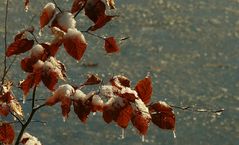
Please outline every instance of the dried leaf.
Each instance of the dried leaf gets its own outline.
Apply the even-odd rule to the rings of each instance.
[[[150,101],[152,94],[152,81],[150,76],[146,76],[144,79],[139,81],[136,86],[135,89],[137,91],[138,95],[145,104],[148,104]]]
[[[150,105],[149,109],[151,114],[152,120],[153,123],[159,127],[163,129],[167,129],[174,130],[175,128],[175,123],[176,121],[175,116],[171,107],[167,104],[164,102],[160,101],[156,103]]]
[[[122,108],[119,112],[119,114],[117,118],[117,123],[120,127],[125,128],[127,128],[128,124],[131,119],[133,110],[131,106],[130,105],[126,105],[126,106]]]
[[[106,0],[107,4],[111,9],[115,9],[115,4],[114,0]]]
[[[31,72],[29,73],[33,72],[33,65],[38,61],[35,59],[33,59],[29,57],[27,57],[21,60],[21,66],[22,70],[24,70],[26,72]]]
[[[87,77],[86,83],[85,81],[83,84],[84,85],[93,85],[101,83],[102,80],[97,76],[93,74],[89,74]]]
[[[8,103],[2,103],[1,101],[0,106],[0,115],[2,116],[6,116],[10,113],[10,109],[8,105],[6,104]]]
[[[35,77],[34,73],[29,73],[31,74],[28,74],[26,79],[20,82],[19,87],[22,89],[24,96],[28,96],[26,95],[28,94],[30,90],[33,86],[35,82]]]
[[[10,44],[10,45],[7,49],[6,56],[9,57],[13,55],[17,55],[21,53],[23,53],[29,50],[33,47],[34,42],[33,40],[23,39],[19,39],[17,40]]]
[[[120,75],[116,75],[118,76],[115,76],[111,79],[110,80],[111,85],[116,87],[120,89],[122,89],[122,87],[130,87],[131,82],[127,77]]]
[[[4,143],[5,144],[12,144],[15,136],[15,133],[13,127],[12,128],[11,124],[7,123],[1,123],[0,128],[0,142]]]
[[[50,22],[54,15],[56,11],[55,10],[55,4],[53,3],[47,3],[43,9],[41,14],[40,17],[40,27],[41,29]]]
[[[70,29],[75,29],[76,27],[76,21],[73,14],[69,12],[65,12],[67,11],[63,12],[59,12],[54,18],[51,24],[51,27],[56,27],[65,32],[67,32],[69,28]]]
[[[91,107],[88,105],[84,104],[81,100],[76,100],[78,101],[73,101],[74,111],[77,115],[80,120],[84,123],[85,123],[87,119],[89,114],[90,114],[91,110]]]
[[[107,53],[111,53],[118,52],[120,49],[117,44],[114,38],[115,37],[109,37],[105,39],[105,45],[104,46]]]
[[[25,11],[27,12],[29,8],[29,6],[30,0],[24,0]]]
[[[49,71],[49,72],[43,74],[42,81],[45,86],[50,90],[53,91],[55,87],[56,83],[57,85],[58,79],[58,73],[53,71]]]
[[[80,60],[82,57],[86,49],[87,45],[86,41],[83,34],[79,31],[72,29],[68,29],[68,30],[67,34],[64,37],[63,41],[64,47],[69,55],[70,55],[77,60]]]
[[[32,26],[30,27],[29,27],[23,30],[16,35],[14,39],[15,41],[19,39],[23,39],[25,36],[26,32],[33,33],[34,31],[34,27]]]
[[[72,102],[70,98],[64,97],[62,97],[61,102],[62,116],[63,114],[64,120],[64,122],[66,118],[67,119],[69,115],[67,114],[69,114]]]
[[[15,99],[13,99],[12,101],[11,99],[9,106],[10,104],[11,111],[12,109],[14,113],[15,112],[17,116],[20,116],[18,117],[23,118],[23,112],[22,107],[19,102]]]

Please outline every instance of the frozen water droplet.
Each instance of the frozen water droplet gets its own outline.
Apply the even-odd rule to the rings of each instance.
[[[26,96],[24,94],[23,99],[23,104],[25,104],[26,100]]]
[[[121,139],[124,139],[125,137],[125,129],[122,129],[121,135]]]
[[[42,36],[42,30],[41,28],[38,34],[40,35],[38,36]]]
[[[173,134],[175,140],[176,138],[176,131],[174,129]]]
[[[97,115],[96,114],[96,112],[93,112],[93,116]]]
[[[63,116],[63,122],[66,122],[67,117]]]
[[[142,142],[145,142],[145,136],[143,135],[141,136]]]

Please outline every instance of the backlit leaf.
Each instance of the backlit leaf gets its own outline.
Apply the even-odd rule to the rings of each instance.
[[[74,0],[71,8],[71,13],[73,14],[77,12],[82,9],[84,5],[86,2],[86,0]]]
[[[137,91],[138,95],[145,104],[148,104],[150,101],[152,94],[152,81],[150,76],[146,76],[144,79],[139,81],[136,86],[135,89]]]
[[[40,27],[41,29],[50,22],[53,17],[55,13],[55,4],[51,3],[47,3],[43,9],[40,16]]]
[[[21,53],[23,53],[29,50],[33,47],[34,42],[33,40],[23,39],[19,39],[17,40],[10,44],[11,45],[7,48],[6,55],[8,57],[9,57],[13,55],[17,55]]]
[[[114,38],[115,37],[109,37],[105,39],[105,45],[104,46],[107,53],[111,53],[118,52],[120,49],[117,44]]]
[[[4,143],[5,144],[12,144],[15,136],[15,133],[13,127],[12,128],[11,124],[7,123],[1,123],[0,126],[0,142]]]
[[[68,29],[68,31],[64,37],[63,41],[64,47],[69,55],[70,55],[77,60],[80,60],[82,57],[86,49],[87,45],[86,41],[83,34],[81,32],[74,29]]]

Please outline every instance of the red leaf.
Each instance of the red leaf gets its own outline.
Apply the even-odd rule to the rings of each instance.
[[[6,56],[9,57],[13,55],[17,55],[21,53],[23,53],[29,50],[33,47],[34,42],[33,40],[23,39],[18,39],[18,40],[10,44],[10,45],[7,49]]]
[[[68,115],[70,111],[70,108],[72,103],[71,99],[66,97],[62,97],[61,102],[62,116],[63,114],[64,119],[67,119],[69,115]]]
[[[148,104],[150,101],[152,94],[152,81],[150,76],[146,76],[144,79],[139,81],[136,86],[135,89],[137,92],[142,101],[146,104]]]
[[[152,120],[153,123],[159,127],[163,129],[167,129],[174,130],[175,128],[175,123],[176,121],[175,116],[171,107],[164,102],[158,101],[160,102],[155,103],[151,105],[150,105],[149,109],[151,114]]]
[[[24,70],[26,72],[33,72],[33,66],[37,61],[37,60],[27,57],[22,60],[21,61],[21,66],[22,70]]]
[[[61,98],[58,96],[54,95],[52,96],[47,99],[45,104],[49,106],[52,106],[61,101]]]
[[[42,81],[45,86],[50,90],[53,91],[56,84],[57,84],[58,80],[58,74],[57,73],[53,71],[51,71],[44,73],[44,75],[42,77]]]
[[[86,2],[86,0],[74,0],[74,1],[72,5],[71,12],[73,14],[81,10],[82,9]]]
[[[84,123],[85,123],[87,119],[89,114],[90,114],[91,110],[91,107],[88,105],[85,104],[80,100],[75,101],[77,100],[73,101],[74,111],[77,115],[80,120]]]
[[[115,37],[109,37],[105,39],[105,45],[104,46],[107,53],[111,53],[118,52],[120,49],[117,44],[114,38]]]
[[[105,12],[106,8],[104,2],[103,2],[100,0],[92,0],[94,1],[90,0],[92,1],[87,1],[85,8],[85,15],[89,17],[88,18],[94,22],[95,24],[100,16],[105,16]]]
[[[75,20],[73,15],[71,14],[73,13],[68,12],[64,11],[66,12],[59,12],[55,17],[51,24],[51,27],[56,27],[65,32],[67,32],[69,28],[74,29],[75,29],[76,24],[76,20]]]
[[[130,105],[126,105],[126,106],[122,108],[119,112],[119,114],[117,118],[117,123],[120,127],[125,128],[127,128],[128,124],[131,119],[133,110],[131,106]]]
[[[56,39],[58,40],[54,40],[50,45],[50,48],[48,49],[50,57],[51,56],[55,56],[59,48],[62,44],[64,42],[62,40]]]
[[[29,73],[27,77],[24,81],[20,82],[20,85],[19,85],[21,89],[22,89],[25,96],[27,95],[30,90],[33,86],[35,82],[35,76],[32,72],[30,75]]]
[[[5,144],[12,144],[15,136],[14,130],[12,126],[8,123],[1,123],[0,128],[0,141]]]
[[[112,122],[113,118],[113,116],[114,112],[112,108],[108,106],[104,106],[103,111],[103,118],[106,123],[108,123]]]
[[[3,104],[0,104],[0,115],[3,116],[7,116],[9,114],[10,110],[9,106],[8,105],[4,103],[5,104],[1,103]]]
[[[70,55],[77,60],[80,60],[82,57],[86,49],[87,45],[86,41],[83,34],[79,31],[72,29],[68,29],[68,31],[64,38],[63,43],[66,50],[69,55]]]
[[[96,25],[91,26],[88,30],[94,31],[100,28],[101,28],[107,23],[112,20],[113,17],[117,17],[115,16],[111,16],[103,15],[99,17],[98,18],[95,24]]]
[[[41,14],[40,17],[40,27],[41,29],[50,22],[53,17],[55,13],[55,4],[51,3],[47,3],[43,9]]]
[[[87,79],[86,82],[83,83],[83,85],[93,85],[101,83],[102,80],[97,76],[93,74],[89,74]]]
[[[150,120],[149,119],[144,117],[140,114],[139,113],[135,113],[132,117],[131,121],[133,125],[133,126],[137,128],[140,134],[145,135],[147,132],[149,125]]]

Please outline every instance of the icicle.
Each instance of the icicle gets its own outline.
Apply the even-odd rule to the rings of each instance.
[[[142,142],[145,142],[145,136],[143,135],[141,136]]]
[[[174,139],[176,139],[176,131],[174,129],[173,132]]]
[[[121,139],[124,139],[125,137],[125,129],[123,127],[122,129],[121,132],[122,130],[121,135]]]
[[[17,119],[15,116],[17,115],[15,114],[17,113],[13,112],[14,116],[13,118],[15,122]]]
[[[28,96],[24,95],[23,98],[23,103],[24,105],[26,101],[26,97]]]

